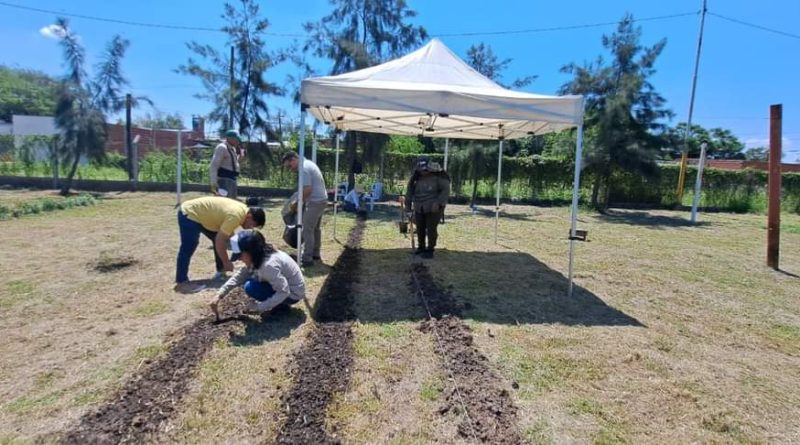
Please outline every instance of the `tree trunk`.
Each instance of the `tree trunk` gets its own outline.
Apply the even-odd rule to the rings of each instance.
[[[478,183],[476,175],[475,177],[474,175],[472,181],[473,185],[472,196],[471,195],[470,208],[474,208],[477,195],[477,187]]]
[[[61,196],[67,196],[71,187],[73,178],[76,172],[80,157],[79,155],[76,155],[67,178],[65,180],[60,192]]]
[[[610,169],[606,174],[604,178],[605,187],[603,204],[601,212],[605,214],[609,207],[611,186],[611,174]]]
[[[348,132],[345,141],[345,152],[348,168],[348,172],[347,187],[348,191],[353,189],[355,185],[355,165],[356,161],[357,139],[358,136],[356,132]]]
[[[602,175],[598,174],[595,178],[592,189],[592,193],[590,205],[596,210],[599,210],[598,202],[598,198],[600,186],[602,181]]]

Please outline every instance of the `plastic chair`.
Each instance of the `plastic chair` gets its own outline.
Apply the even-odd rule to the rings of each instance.
[[[380,182],[375,182],[372,187],[371,191],[362,195],[363,200],[368,203],[370,212],[374,209],[374,203],[382,198],[383,184]]]

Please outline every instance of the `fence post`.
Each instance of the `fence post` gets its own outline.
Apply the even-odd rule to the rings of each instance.
[[[770,105],[770,142],[768,188],[768,230],[767,253],[767,265],[775,270],[779,270],[780,230],[780,199],[781,191],[782,125],[782,104]]]

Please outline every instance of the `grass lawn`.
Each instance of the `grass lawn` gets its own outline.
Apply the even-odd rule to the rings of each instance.
[[[568,208],[558,207],[505,206],[497,244],[493,243],[494,215],[449,205],[447,223],[440,227],[440,245],[434,260],[426,261],[434,280],[457,297],[478,348],[517,406],[518,429],[530,443],[796,443],[800,438],[800,250],[800,216],[783,214],[781,273],[765,267],[766,216],[701,213],[699,226],[687,225],[688,214],[664,211],[616,211],[604,216],[582,211],[578,228],[589,229],[589,243],[576,243],[576,294],[567,299]],[[166,352],[180,328],[203,316],[212,290],[186,296],[172,291],[178,234],[172,193],[109,193],[96,205],[0,221],[4,250],[0,263],[0,336],[0,443],[52,438],[71,426],[88,410],[109,399],[127,378]],[[452,381],[437,359],[432,336],[418,329],[427,314],[411,287],[409,241],[397,232],[395,208],[384,204],[370,214],[360,252],[362,268],[354,278],[354,367],[350,387],[329,405],[329,421],[346,443],[463,443],[456,429],[465,414],[455,409],[440,415],[439,406]],[[292,356],[313,326],[304,307],[283,317],[245,325],[231,337],[219,339],[199,367],[178,413],[147,441],[154,443],[271,442],[280,426],[281,397],[291,384]],[[333,239],[332,216],[324,219],[323,265],[307,270],[308,293],[312,303],[343,247]],[[208,278],[213,272],[213,254],[203,240],[192,262],[191,277]],[[269,201],[266,234],[281,247],[280,201]],[[49,192],[0,191],[0,202],[53,195]],[[336,237],[343,242],[355,221],[350,214],[339,217]],[[130,266],[100,273],[95,266],[116,259],[134,260]]]

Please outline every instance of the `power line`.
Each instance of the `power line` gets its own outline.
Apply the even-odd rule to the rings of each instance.
[[[74,18],[133,26],[190,31],[198,31],[224,33],[222,29],[216,28],[166,24],[139,22],[101,17],[51,10],[20,5],[0,1],[0,6],[4,6],[24,10]],[[273,36],[284,37],[305,37],[305,35],[298,34],[266,32],[264,34]]]
[[[800,35],[790,33],[751,23],[717,14],[712,12],[708,12],[708,14],[719,18],[725,20],[742,25],[769,32],[797,39],[800,39]]]
[[[102,22],[134,26],[189,31],[217,32],[222,34],[224,31],[218,28],[141,22],[102,17],[38,8],[0,1],[0,6],[35,12]],[[503,31],[490,31],[432,34],[435,37],[458,37],[475,36],[506,35],[548,32],[592,28],[616,25],[619,21],[604,22],[543,28],[537,28]],[[699,11],[681,13],[637,19],[633,19],[632,22],[640,22],[660,20],[697,15]],[[307,37],[307,34],[285,33],[265,32],[264,34],[272,36],[300,38]]]
[[[471,36],[494,35],[503,35],[547,32],[569,30],[601,27],[619,24],[619,21],[613,21],[609,22],[604,22],[588,24],[560,26],[556,27],[524,29],[520,30],[500,31],[474,32],[433,34],[436,37],[454,37]],[[688,16],[697,15],[699,11],[690,12],[637,19],[632,19],[631,22],[639,22],[660,20]]]

